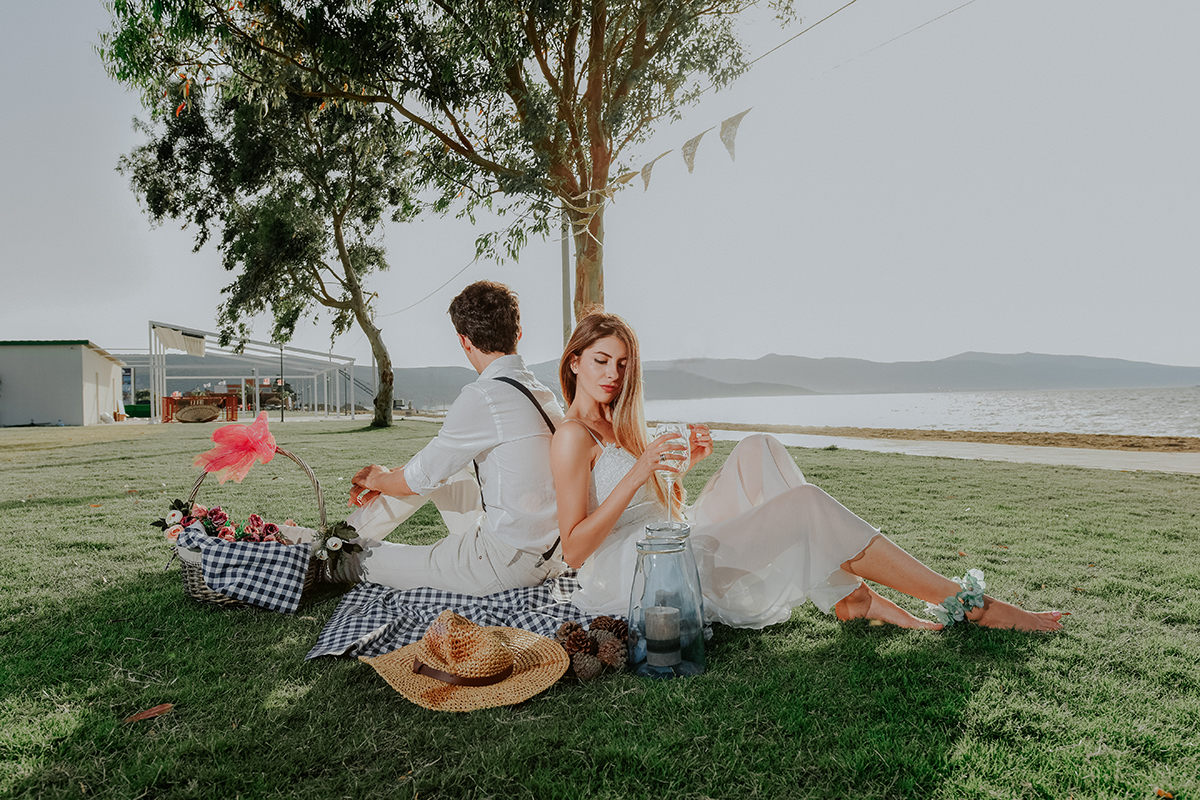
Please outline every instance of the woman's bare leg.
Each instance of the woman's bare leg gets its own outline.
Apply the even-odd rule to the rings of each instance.
[[[879,620],[902,627],[939,630],[943,627],[940,623],[915,617],[886,598],[882,597],[865,583],[861,583],[857,589],[834,606],[835,613],[840,620],[863,619]]]
[[[883,535],[878,535],[859,555],[843,564],[842,569],[862,578],[883,584],[904,593],[931,603],[939,603],[961,590],[958,584],[926,567]],[[986,627],[1011,628],[1027,631],[1052,631],[1061,629],[1061,612],[1028,612],[1013,605],[985,595],[983,607],[974,609],[966,615],[968,619]],[[895,606],[904,616],[899,623],[890,617],[896,613],[886,606],[893,605],[869,589],[864,593],[862,587],[835,606],[841,619],[843,612],[855,614],[851,618],[864,616],[910,627],[934,627],[939,626],[905,624],[905,617],[917,622],[922,622]],[[871,602],[862,610],[864,596]]]

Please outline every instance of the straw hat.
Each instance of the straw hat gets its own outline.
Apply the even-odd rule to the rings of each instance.
[[[460,712],[520,703],[549,688],[564,674],[571,661],[565,650],[553,640],[527,631],[505,627],[481,627],[447,609],[439,615],[419,641],[378,657],[359,659],[369,664],[395,689],[414,703],[431,710]]]

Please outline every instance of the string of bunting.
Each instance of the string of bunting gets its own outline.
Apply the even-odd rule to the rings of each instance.
[[[603,189],[588,191],[571,199],[576,202],[584,202],[593,195],[600,195],[600,202],[584,206],[577,206],[564,199],[564,205],[581,215],[578,219],[574,220],[573,225],[595,239],[590,230],[590,223],[595,214],[603,207],[605,202],[614,198],[616,192],[635,177],[641,175],[645,192],[648,189],[654,164],[675,150],[667,150],[643,165],[640,169],[624,173],[613,180]],[[752,107],[720,122],[719,136],[730,156],[731,160],[736,161],[735,141],[741,121]],[[694,170],[694,164],[697,151],[703,136],[718,126],[712,126],[691,138],[679,148],[690,175]]]

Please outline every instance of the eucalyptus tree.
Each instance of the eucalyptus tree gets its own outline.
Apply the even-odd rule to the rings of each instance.
[[[422,198],[443,210],[450,198],[435,191],[442,177],[427,174],[428,161],[414,156],[411,127],[396,124],[389,111],[355,105],[350,107],[294,94],[282,96],[267,109],[236,94],[222,95],[215,87],[193,87],[178,77],[166,87],[153,120],[137,124],[149,140],[120,159],[119,170],[127,176],[153,222],[177,220],[194,229],[196,250],[218,234],[224,269],[236,273],[217,312],[222,344],[249,336],[248,318],[267,312],[273,316],[275,341],[289,342],[301,317],[330,310],[334,338],[357,324],[369,340],[378,367],[379,390],[375,398],[373,426],[391,425],[394,381],[390,355],[371,313],[374,296],[363,284],[368,274],[388,267],[379,231],[382,220],[407,221],[423,207]],[[187,105],[176,105],[173,98],[186,93]]]
[[[167,73],[226,83],[256,102],[273,103],[282,93],[386,107],[430,136],[429,156],[441,151],[487,181],[487,189],[465,188],[468,207],[506,196],[496,207],[516,218],[503,233],[486,234],[476,241],[480,252],[515,254],[530,234],[549,231],[549,218],[561,207],[569,218],[575,245],[575,313],[603,302],[604,210],[616,191],[636,173],[628,171],[628,151],[647,138],[658,121],[675,119],[706,90],[726,86],[749,66],[735,29],[736,21],[756,0],[248,0],[112,0],[113,29],[103,37],[102,54],[113,76],[154,93]],[[791,18],[791,0],[767,4],[783,22]]]

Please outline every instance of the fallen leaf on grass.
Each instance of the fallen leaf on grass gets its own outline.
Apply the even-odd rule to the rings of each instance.
[[[1074,591],[1078,592],[1083,593],[1085,590],[1079,587],[1072,587]]]
[[[958,550],[958,555],[962,557],[966,557],[968,554],[962,550]]]
[[[95,508],[101,507],[103,505],[101,504],[91,504],[90,507]]]
[[[1155,786],[1155,792],[1156,796],[1166,798],[1172,798],[1175,796],[1173,794]]]
[[[169,712],[173,709],[173,704],[169,703],[165,703],[137,713],[123,720],[124,723],[129,723],[157,717]]]

